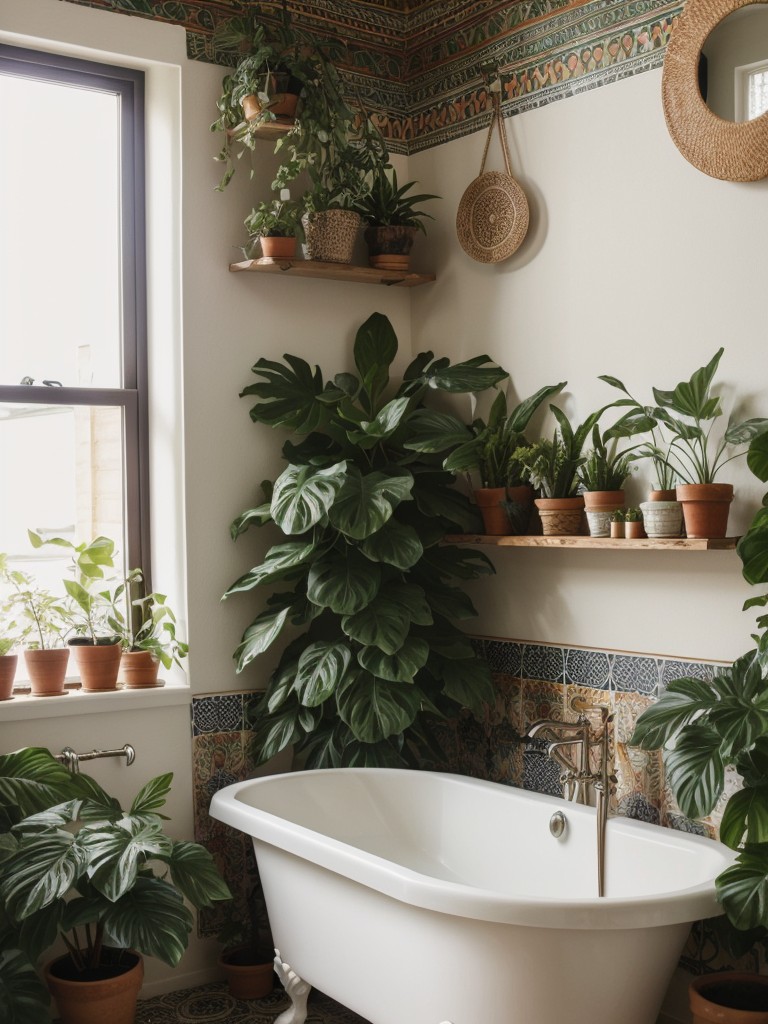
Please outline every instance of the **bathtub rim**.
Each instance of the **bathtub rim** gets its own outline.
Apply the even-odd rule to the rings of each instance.
[[[723,861],[713,878],[685,888],[635,897],[578,898],[514,896],[457,882],[434,878],[247,803],[241,793],[292,776],[397,774],[420,775],[425,773],[413,769],[333,768],[278,773],[233,784],[218,791],[211,800],[211,815],[248,836],[405,903],[440,913],[503,924],[574,929],[610,929],[656,927],[680,924],[720,915],[724,912],[716,899],[715,879],[735,858],[735,852],[709,838],[619,816],[609,818],[609,827],[627,832],[662,834],[674,846],[698,845]],[[539,803],[553,810],[569,808],[578,813],[594,813],[594,809],[573,805],[560,798],[452,773],[428,772],[433,776],[458,782],[465,786],[499,790],[517,799]]]

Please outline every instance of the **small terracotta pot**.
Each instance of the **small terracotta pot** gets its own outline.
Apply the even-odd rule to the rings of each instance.
[[[100,692],[117,690],[117,679],[121,657],[121,646],[119,642],[108,644],[94,644],[86,640],[83,642],[69,641],[73,651],[81,681],[82,690],[88,692]]]
[[[582,495],[570,498],[537,498],[534,502],[539,512],[542,524],[543,536],[575,536],[583,533],[584,506],[584,499]]]
[[[725,538],[729,513],[734,491],[732,484],[694,484],[692,485],[678,485],[676,489],[677,498],[682,504],[686,533],[689,538]]]
[[[154,687],[158,685],[159,660],[149,651],[135,651],[131,652],[123,652],[121,659],[118,680],[127,688],[139,688]]]
[[[506,535],[520,535],[526,532],[533,500],[533,489],[528,484],[516,487],[481,488],[474,491],[475,501],[483,519],[485,534],[493,536]],[[509,504],[513,506],[512,515],[510,516]]]
[[[265,74],[264,79],[264,86],[269,85],[270,100],[266,107],[275,117],[290,119],[295,117],[296,110],[298,103],[298,94],[284,91],[280,91],[281,82],[275,75],[271,75],[269,84]],[[241,104],[245,121],[253,121],[263,112],[264,105],[256,94],[248,94],[242,98]]]
[[[245,946],[226,951],[219,957],[219,964],[226,978],[230,994],[235,998],[246,1000],[263,998],[272,992],[274,983],[274,968],[272,960],[265,963],[247,963],[249,950]]]
[[[262,253],[265,258],[288,259],[295,257],[296,251],[296,239],[293,235],[288,237],[282,236],[261,236],[261,247]]]
[[[69,648],[54,648],[39,650],[25,650],[24,655],[26,667],[29,675],[32,695],[42,697],[61,695],[65,693],[64,685],[69,657]]]
[[[768,1024],[768,977],[747,972],[725,971],[703,975],[693,979],[689,986],[689,1003],[693,1016],[693,1024]]]
[[[57,976],[57,972],[62,970],[64,962],[69,960],[69,954],[58,958],[46,965],[43,972],[45,981],[56,1002],[60,1024],[133,1024],[135,1019],[137,999],[143,980],[143,961],[139,954],[130,951],[124,955],[131,958],[132,967],[118,975],[97,980],[71,980]]]
[[[666,502],[671,501],[676,501],[676,489],[653,490],[650,490],[647,501],[662,501]]]
[[[12,699],[13,693],[13,684],[17,667],[18,659],[18,655],[14,654],[7,654],[0,657],[0,700],[7,700]]]
[[[638,539],[645,538],[646,535],[643,522],[641,521],[624,522],[624,537],[627,539]]]
[[[626,524],[622,521],[612,521],[610,524],[610,537],[613,539],[621,539],[625,537],[625,528]]]

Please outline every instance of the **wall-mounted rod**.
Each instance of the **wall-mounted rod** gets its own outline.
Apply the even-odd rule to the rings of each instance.
[[[127,766],[132,764],[135,759],[135,750],[132,745],[126,744],[121,748],[110,750],[94,750],[88,753],[78,754],[73,748],[68,746],[63,749],[56,759],[62,762],[72,774],[78,774],[80,767],[80,762],[94,759],[112,757],[125,757]]]

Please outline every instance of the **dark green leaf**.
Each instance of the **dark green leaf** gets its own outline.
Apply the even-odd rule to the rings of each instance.
[[[461,706],[469,708],[477,715],[482,715],[486,705],[492,705],[495,699],[495,693],[488,664],[476,657],[471,660],[449,660],[443,664],[441,672],[445,694]]]
[[[369,402],[369,408],[372,409],[389,381],[389,368],[396,356],[398,347],[396,335],[388,318],[380,313],[374,313],[364,323],[357,332],[353,350],[355,363]]]
[[[0,754],[0,802],[16,806],[22,816],[27,816],[77,794],[77,785],[73,776],[45,748],[29,747],[7,754]]]
[[[11,862],[4,864],[4,876],[0,889],[7,908],[14,918],[21,920],[64,896],[82,869],[84,861],[80,850],[74,843],[71,833],[61,830],[52,830],[21,841],[18,852]]]
[[[455,417],[449,414],[429,409],[422,408],[415,411],[408,422],[408,440],[402,445],[406,449],[424,453],[433,453],[442,452],[457,445],[463,444],[471,440],[472,435],[469,429]]]
[[[327,514],[346,478],[347,462],[342,462],[321,470],[311,466],[298,466],[289,465],[276,481],[271,506],[271,510],[274,521],[286,534],[301,534],[317,523]]]
[[[705,817],[711,812],[723,791],[724,781],[724,766],[720,751],[720,736],[712,727],[696,724],[690,726],[678,737],[675,748],[668,752],[665,760],[668,781],[683,814],[691,818]]]
[[[710,686],[706,681],[691,677],[686,677],[672,681],[656,703],[648,707],[639,717],[633,734],[629,741],[630,745],[639,746],[645,749],[656,749],[665,745],[685,725],[702,712],[710,710],[717,700]]]
[[[215,901],[232,899],[230,890],[222,878],[209,851],[199,844],[188,841],[178,841],[173,843],[171,855],[168,861],[173,882],[189,902],[198,909],[211,906]]]
[[[178,964],[186,948],[192,925],[192,916],[181,897],[170,884],[160,879],[139,877],[130,891],[111,907],[104,920],[106,937],[109,943],[121,948],[133,948],[144,955],[156,957],[173,968]]]
[[[142,787],[132,803],[130,811],[130,815],[140,815],[149,814],[157,811],[164,806],[172,784],[173,774],[169,772],[156,777]]]
[[[768,781],[757,788],[748,787],[731,795],[724,811],[719,831],[721,841],[733,849],[739,848],[746,831],[748,843],[768,843]]]
[[[392,436],[398,428],[409,407],[410,399],[406,398],[396,398],[385,405],[371,421],[363,421],[360,425],[360,430],[348,432],[348,437],[351,443],[364,450],[371,448],[380,442]]]
[[[256,656],[262,653],[271,645],[280,633],[284,625],[289,611],[288,607],[276,612],[267,612],[260,614],[246,630],[241,643],[236,650],[234,654],[237,672],[241,672]]]
[[[404,571],[408,570],[418,562],[424,550],[416,530],[391,519],[381,529],[366,538],[361,545],[360,550],[365,556],[373,561],[388,564]]]
[[[313,372],[305,361],[285,356],[288,366],[262,358],[253,366],[253,372],[264,379],[247,387],[241,392],[240,397],[254,395],[261,401],[250,410],[251,419],[273,427],[281,426],[301,434],[311,433],[327,420],[328,414],[322,404],[316,400],[324,390],[323,380],[318,368]]]
[[[352,549],[348,549],[345,554],[333,553],[323,557],[314,563],[308,577],[307,596],[312,603],[320,607],[327,607],[341,615],[352,615],[363,609],[377,595],[381,576],[379,567]]]
[[[750,469],[755,476],[762,482],[768,482],[768,431],[760,434],[751,442],[747,457],[747,462]]]
[[[688,381],[680,382],[672,392],[653,389],[655,401],[661,406],[671,408],[680,415],[688,416],[696,420],[705,420],[713,418],[720,413],[720,398],[709,398],[709,391],[712,381],[724,349],[721,347],[707,365],[697,370]]]
[[[515,409],[511,411],[507,420],[506,431],[510,433],[524,433],[533,415],[546,399],[561,392],[568,382],[564,381],[557,384],[543,387],[530,397],[520,403]]]
[[[762,845],[741,853],[734,864],[723,872],[716,880],[718,898],[735,927],[742,930],[768,925],[768,849]]]
[[[349,646],[343,642],[325,641],[317,641],[306,647],[299,660],[295,681],[295,688],[303,705],[311,707],[318,706],[330,697],[334,692],[346,673],[352,656]]]
[[[410,475],[392,477],[376,472],[362,476],[357,469],[352,469],[338,492],[329,514],[331,524],[347,536],[361,540],[380,530],[389,519],[400,501],[410,499],[413,479]]]
[[[391,654],[386,654],[377,646],[364,647],[357,655],[360,666],[378,678],[394,682],[410,683],[416,674],[426,663],[429,653],[429,646],[425,640],[411,636],[407,638],[399,649]]]
[[[77,841],[88,861],[88,874],[95,888],[112,902],[117,901],[129,891],[136,881],[139,869],[149,859],[154,857],[165,859],[171,855],[172,841],[162,833],[161,822],[145,823],[132,819],[127,819],[117,825],[85,827],[80,830]]]
[[[5,949],[0,954],[0,1019],[6,1024],[45,1024],[49,1019],[50,994],[38,976],[34,967],[19,949]]]
[[[273,546],[267,553],[265,561],[241,577],[229,587],[224,596],[225,598],[237,593],[243,592],[264,584],[291,577],[296,574],[297,567],[301,567],[317,549],[314,540],[301,539]]]
[[[492,361],[488,356],[484,355],[464,362],[437,370],[433,368],[426,374],[429,386],[451,393],[462,393],[482,391],[498,383],[509,376],[508,372],[499,367],[485,367],[481,364]]]
[[[411,725],[420,709],[420,689],[410,684],[381,681],[363,670],[348,676],[344,686],[337,694],[337,705],[340,717],[349,727],[356,738],[363,743],[376,743],[390,736],[400,734]]]

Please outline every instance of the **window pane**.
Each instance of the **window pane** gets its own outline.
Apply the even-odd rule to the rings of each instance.
[[[0,404],[0,461],[6,486],[12,489],[12,501],[7,493],[0,505],[0,538],[15,568],[31,569],[44,586],[53,585],[62,578],[62,567],[69,560],[67,555],[50,571],[48,562],[54,549],[31,550],[26,529],[32,529],[45,536],[62,536],[77,543],[101,535],[110,536],[124,552],[123,414],[121,409],[114,407]]]
[[[119,98],[112,93],[0,74],[0,198],[0,380],[2,384],[20,384],[25,376],[39,382],[50,379],[67,386],[121,387],[120,231]],[[45,125],[44,131],[29,131],[32,124]]]
[[[749,75],[749,108],[748,119],[752,120],[768,110],[768,70],[762,70]]]

